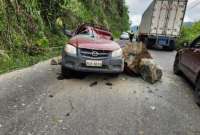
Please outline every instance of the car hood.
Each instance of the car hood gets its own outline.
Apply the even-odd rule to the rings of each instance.
[[[90,49],[103,50],[112,51],[116,50],[120,48],[119,44],[118,44],[115,42],[111,40],[100,39],[94,38],[87,36],[82,35],[78,35],[70,39],[69,44],[70,44],[76,47],[81,48]]]

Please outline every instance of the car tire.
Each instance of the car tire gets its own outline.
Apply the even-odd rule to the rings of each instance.
[[[169,48],[168,46],[168,51],[174,51],[175,49],[175,41],[171,40],[170,43]]]
[[[172,47],[168,47],[164,50],[170,51],[174,51],[174,48]]]
[[[179,67],[179,55],[177,54],[175,58],[174,67],[173,68],[174,74],[179,75],[181,75],[181,71]]]
[[[71,70],[66,68],[63,66],[61,66],[61,73],[63,77],[70,77],[72,75],[72,71]]]
[[[198,80],[197,79],[194,95],[195,93],[195,101],[199,107],[200,105],[200,76]]]
[[[170,44],[170,46],[163,47],[164,50],[172,52],[170,51],[174,51],[174,46],[173,48]]]

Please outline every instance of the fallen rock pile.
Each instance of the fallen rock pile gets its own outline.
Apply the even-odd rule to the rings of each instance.
[[[132,76],[139,75],[146,81],[150,83],[154,83],[160,80],[161,80],[162,76],[162,70],[160,66],[156,64],[152,57],[148,51],[143,43],[139,43],[135,42],[137,43],[127,43],[127,44],[123,49],[123,53],[125,60],[125,72]]]

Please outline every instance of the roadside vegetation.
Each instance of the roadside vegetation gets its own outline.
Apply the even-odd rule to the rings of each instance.
[[[34,64],[42,60],[59,55],[61,48],[65,43],[67,41],[67,37],[63,35],[62,30],[64,25],[69,29],[73,29],[77,27],[77,25],[86,22],[105,25],[107,27],[112,31],[115,37],[119,36],[122,31],[128,30],[129,24],[128,10],[124,3],[124,0],[42,0],[33,0],[29,1],[25,0],[0,0],[0,74],[18,68],[26,67]]]
[[[178,49],[183,47],[184,43],[189,43],[193,41],[196,37],[200,35],[200,21],[198,22],[197,22],[193,24],[191,25],[193,26],[187,26],[189,25],[183,26],[183,27],[181,31],[181,34],[177,41],[177,47]]]

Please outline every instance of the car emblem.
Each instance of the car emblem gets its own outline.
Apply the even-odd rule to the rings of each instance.
[[[96,57],[100,54],[96,51],[93,51],[92,54],[92,56]]]

